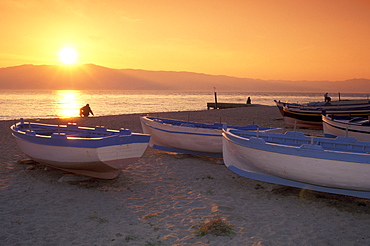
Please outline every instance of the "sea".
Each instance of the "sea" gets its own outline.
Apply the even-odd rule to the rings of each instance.
[[[124,114],[185,111],[190,111],[203,110],[207,109],[207,102],[215,102],[215,96],[219,103],[246,103],[247,98],[250,97],[253,104],[258,104],[271,106],[275,105],[274,100],[279,100],[285,102],[304,103],[322,101],[324,100],[324,93],[261,92],[233,92],[211,91],[207,92],[185,91],[147,91],[95,90],[44,90],[40,91],[32,90],[4,90],[0,92],[0,120],[17,120],[20,118],[28,119],[49,118],[62,118],[75,117],[79,116],[79,109],[88,103],[90,106],[95,116],[120,115]],[[368,99],[370,94],[362,93],[340,93],[340,99]],[[336,101],[339,97],[339,93],[328,94]]]

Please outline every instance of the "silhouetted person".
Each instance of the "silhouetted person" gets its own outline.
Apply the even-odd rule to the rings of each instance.
[[[90,104],[86,104],[84,107],[80,108],[80,117],[85,116],[83,117],[88,117],[90,113],[93,115],[94,115],[89,105]]]
[[[325,92],[324,97],[325,102],[330,102],[331,101],[331,97],[328,96],[328,93],[326,93]]]
[[[247,104],[251,104],[251,98],[249,96],[247,99]]]

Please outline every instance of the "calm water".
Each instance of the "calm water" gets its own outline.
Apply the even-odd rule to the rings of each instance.
[[[89,103],[93,111],[95,116],[116,115],[122,114],[139,113],[202,110],[206,109],[206,102],[214,102],[214,95],[213,91],[207,92],[190,92],[168,91],[90,91],[68,90],[57,90],[55,91],[0,91],[0,120],[10,120],[22,118],[29,119],[40,118],[73,117],[79,115],[79,108]],[[274,106],[274,99],[284,101],[304,103],[311,101],[323,101],[323,93],[264,93],[232,92],[217,92],[218,102],[239,103],[245,103],[249,95],[253,104],[258,104]],[[368,94],[349,94],[341,93],[341,99],[364,99],[368,98]],[[338,99],[338,95],[334,94],[330,94],[333,100]]]

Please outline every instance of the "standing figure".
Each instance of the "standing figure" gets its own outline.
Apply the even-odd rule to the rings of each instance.
[[[80,108],[80,117],[88,117],[90,113],[93,115],[94,115],[89,105],[90,104],[86,104],[84,107]]]
[[[251,98],[249,96],[247,99],[247,103],[246,101],[247,104],[251,104]]]

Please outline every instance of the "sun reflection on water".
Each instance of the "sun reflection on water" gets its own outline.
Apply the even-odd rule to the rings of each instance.
[[[79,107],[80,109],[82,102],[81,104],[80,98],[81,92],[78,90],[58,90],[56,91],[58,106],[58,110],[57,115],[62,118],[75,117],[79,115]]]

